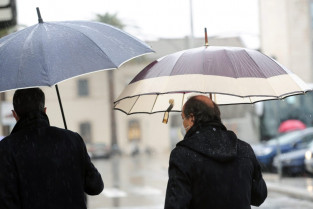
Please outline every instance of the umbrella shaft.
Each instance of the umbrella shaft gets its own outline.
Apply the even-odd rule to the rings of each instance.
[[[57,94],[60,107],[62,115],[63,122],[64,124],[64,128],[67,129],[67,126],[64,113],[62,104],[61,99],[59,92],[58,85],[56,84],[55,86]]]

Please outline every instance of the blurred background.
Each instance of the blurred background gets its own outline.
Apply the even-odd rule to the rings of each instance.
[[[313,83],[313,46],[312,42],[313,16],[313,1],[309,0],[162,0],[88,0],[53,0],[0,0],[0,37],[38,23],[35,7],[39,7],[44,21],[91,20],[107,23],[117,27],[139,38],[151,46],[155,53],[142,56],[124,64],[120,69],[112,71],[103,71],[78,77],[60,83],[59,87],[68,128],[79,133],[85,141],[90,155],[108,180],[104,194],[105,198],[113,198],[109,203],[99,197],[89,200],[91,208],[127,207],[140,208],[162,208],[166,184],[168,155],[178,141],[183,137],[180,113],[171,113],[168,125],[162,123],[163,114],[143,115],[139,114],[128,116],[118,111],[113,111],[113,101],[138,72],[154,60],[171,53],[204,45],[204,27],[208,30],[209,45],[243,47],[258,50],[273,58],[293,72],[310,85]],[[313,93],[289,97],[283,100],[262,102],[251,105],[237,105],[221,106],[222,119],[227,128],[233,130],[240,139],[252,144],[265,172],[268,172],[268,181],[281,182],[285,165],[276,156],[288,151],[303,150],[299,161],[301,169],[288,173],[288,177],[300,174],[301,180],[287,180],[293,185],[302,185],[306,193],[313,195],[312,179],[310,175],[310,167],[305,167],[305,159],[310,166],[310,149],[313,145],[313,134],[308,134],[301,138],[303,130],[313,126]],[[0,136],[7,136],[16,122],[11,114],[13,91],[0,93]],[[64,127],[55,89],[51,87],[42,87],[46,95],[47,112],[52,126]],[[134,189],[136,184],[140,191],[147,195],[140,204],[132,199],[127,200],[127,192],[120,190],[125,187]],[[283,121],[297,120],[304,124],[300,127],[281,128]],[[267,208],[273,208],[277,202],[284,202],[284,196],[274,194]],[[288,134],[299,128],[301,133],[293,140],[277,139]],[[120,157],[111,156],[112,149],[120,153]],[[289,164],[294,158],[286,157]],[[290,149],[284,148],[286,140]],[[132,190],[129,194],[139,195]],[[270,157],[265,154],[272,153]],[[301,204],[296,200],[296,205]],[[279,176],[273,176],[278,172]]]

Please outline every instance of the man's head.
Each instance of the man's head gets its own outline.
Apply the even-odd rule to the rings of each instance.
[[[193,125],[197,124],[202,124],[207,122],[214,121],[221,122],[220,113],[220,111],[218,107],[209,97],[201,95],[197,95],[199,96],[194,96],[189,99],[188,100],[183,107],[182,113],[183,123],[184,127],[187,132]]]
[[[27,88],[29,89],[24,89],[16,90],[13,97],[13,105],[14,109],[13,114],[16,119],[17,120],[22,117],[26,116],[28,113],[33,112],[44,112],[46,111],[45,104],[45,96],[43,92],[40,88]]]

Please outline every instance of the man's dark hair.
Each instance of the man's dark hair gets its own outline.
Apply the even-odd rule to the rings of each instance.
[[[26,116],[28,113],[33,112],[44,112],[45,104],[45,96],[43,92],[40,88],[27,88],[29,89],[24,89],[16,90],[13,97],[13,106],[15,111],[20,118]]]
[[[219,122],[221,123],[220,111],[217,105],[212,101],[212,103],[213,107],[201,100],[196,96],[194,96],[187,100],[187,101],[184,106],[184,114],[188,119],[192,113],[195,119],[194,124],[196,125],[200,125],[204,123],[215,121],[215,122]]]

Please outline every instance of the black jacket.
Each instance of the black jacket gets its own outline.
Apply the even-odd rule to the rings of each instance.
[[[45,114],[40,114],[31,114],[26,117],[19,120],[15,126],[11,134],[0,142],[0,209],[86,209],[86,205],[84,196],[84,192],[91,195],[98,195],[103,189],[103,182],[100,174],[91,162],[86,150],[85,144],[79,134],[66,130],[50,126],[48,118]]]
[[[169,165],[169,177],[166,194],[165,209],[251,209],[250,205],[260,206],[267,197],[267,188],[262,176],[259,164],[251,147],[249,144],[238,139],[234,133],[225,129],[224,126],[216,126],[206,125],[203,127],[189,130],[184,139],[176,145],[176,147],[171,153]]]

